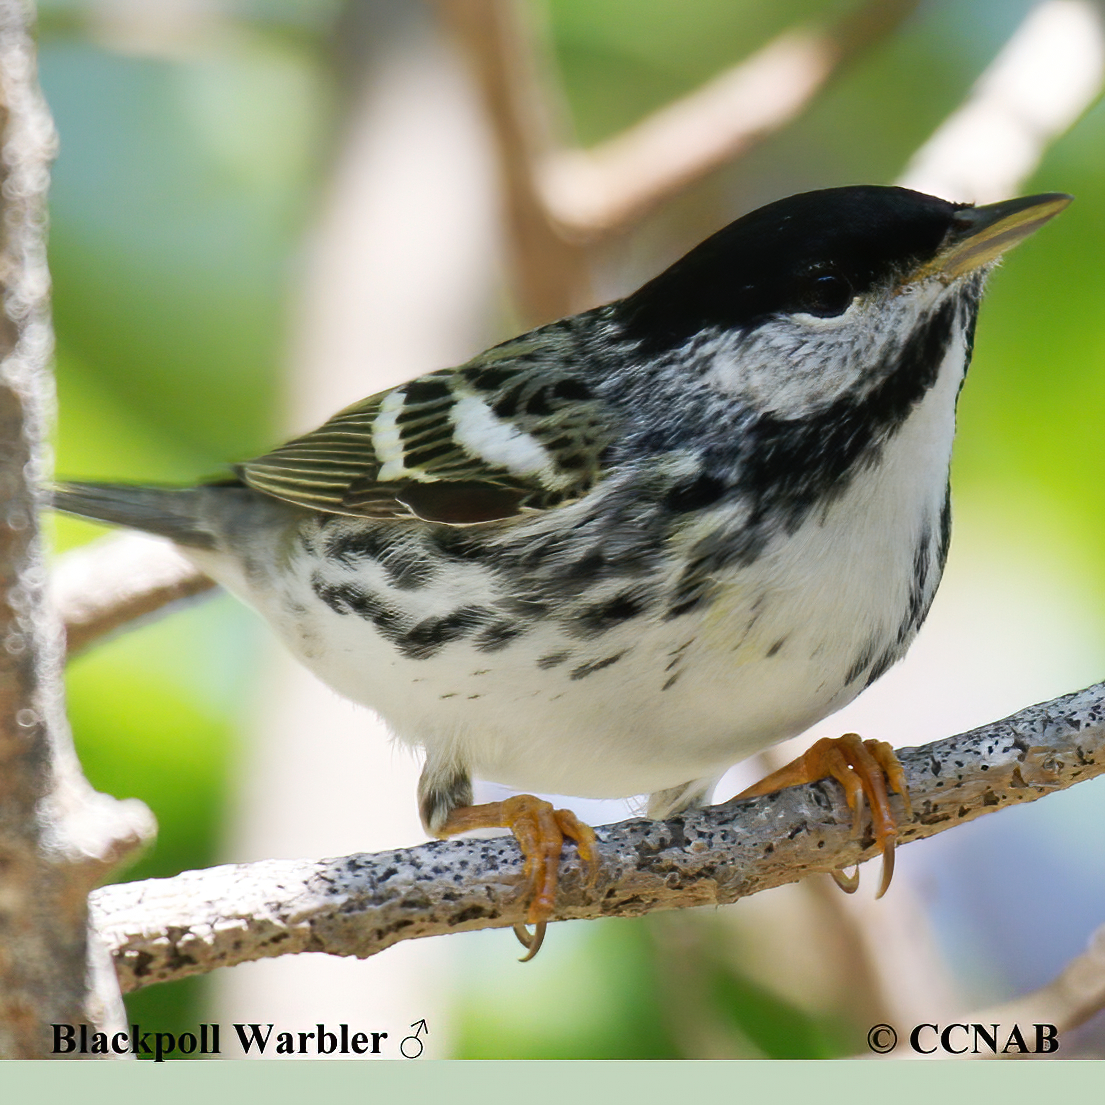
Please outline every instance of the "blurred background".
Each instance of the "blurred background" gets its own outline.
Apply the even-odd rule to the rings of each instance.
[[[952,484],[956,523],[945,583],[911,657],[812,737],[855,729],[903,745],[936,739],[1105,677],[1105,326],[1105,110],[1100,103],[1101,11],[1088,0],[934,0],[876,5],[818,0],[694,0],[674,10],[666,0],[540,0],[512,5],[336,0],[39,0],[40,78],[61,138],[51,195],[51,261],[57,341],[57,473],[66,477],[190,483],[318,423],[342,405],[423,371],[458,362],[532,324],[627,292],[729,219],[785,194],[832,185],[925,180],[915,156],[1019,32],[1022,52],[1049,33],[1046,12],[1075,28],[1057,69],[1082,81],[1081,101],[1038,157],[1016,136],[972,147],[1015,191],[1070,191],[1077,204],[1014,254],[992,282],[961,407]],[[402,944],[365,963],[304,956],[252,964],[130,995],[131,1018],[154,1030],[183,1031],[201,1021],[256,1021],[308,1029],[321,1020],[401,1036],[424,1017],[428,1055],[483,1058],[816,1057],[863,1053],[866,1029],[878,1020],[908,1026],[1010,999],[1048,983],[1105,920],[1105,853],[1098,828],[1105,796],[1101,779],[902,849],[893,891],[876,906],[869,885],[849,899],[818,878],[716,910],[553,926],[539,959],[521,968],[508,930]],[[218,595],[97,646],[70,664],[68,689],[78,751],[96,788],[146,800],[161,825],[157,843],[123,878],[148,878],[221,862],[372,851],[422,842],[413,793],[419,766],[367,712],[341,702],[292,665],[252,613]],[[802,73],[772,92],[758,140],[735,144],[636,206],[598,203],[604,178],[556,150],[585,147],[617,157],[611,139],[747,58],[837,33],[830,77],[772,120]],[[1063,1039],[1063,1054],[1105,1055],[1105,1025],[1099,1017]],[[57,520],[54,545],[64,551],[102,532],[80,522]],[[570,803],[596,824],[629,816],[630,803]],[[723,783],[720,800],[744,786],[741,770]],[[482,8],[512,9],[505,31]]]

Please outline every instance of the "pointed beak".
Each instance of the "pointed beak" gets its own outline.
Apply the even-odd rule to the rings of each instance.
[[[935,257],[921,266],[913,275],[912,280],[936,275],[948,283],[995,261],[1004,253],[1022,241],[1069,205],[1074,197],[1059,193],[1048,193],[980,206],[964,208],[955,214],[951,232]]]

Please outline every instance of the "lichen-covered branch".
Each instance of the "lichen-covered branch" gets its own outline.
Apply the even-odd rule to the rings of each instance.
[[[524,919],[519,851],[511,837],[431,843],[411,849],[317,861],[269,861],[188,872],[174,878],[110,886],[92,894],[92,921],[113,954],[124,990],[261,958],[308,951],[366,958],[401,940],[513,925]],[[825,782],[713,807],[664,822],[630,821],[598,829],[601,870],[589,885],[572,850],[565,849],[557,920],[639,915],[656,910],[729,903],[759,891],[875,857],[872,838],[853,839],[850,816],[836,784]],[[1034,800],[1105,772],[1105,683],[1022,711],[1010,718],[924,746],[899,750],[912,797],[915,818],[901,825],[899,846],[1012,804]]]

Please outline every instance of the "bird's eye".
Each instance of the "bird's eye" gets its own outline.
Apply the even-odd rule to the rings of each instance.
[[[822,272],[811,275],[800,301],[800,311],[822,318],[836,317],[843,314],[853,300],[854,292],[850,282],[840,274],[831,272]]]

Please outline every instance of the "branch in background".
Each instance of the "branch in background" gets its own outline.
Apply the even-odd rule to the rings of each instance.
[[[626,230],[712,172],[744,155],[757,143],[795,121],[833,79],[872,48],[889,38],[919,6],[918,0],[869,0],[828,28],[789,31],[694,92],[661,109],[619,135],[590,149],[552,153],[543,165],[540,186],[550,217],[571,237],[593,240]]]
[[[1050,1025],[1055,1027],[1058,1047],[1063,1049],[1065,1058],[1079,1058],[1069,1054],[1061,1039],[1068,1033],[1086,1023],[1105,1008],[1105,926],[1101,926],[1093,933],[1084,952],[1073,958],[1051,982],[1037,990],[1000,1005],[979,1009],[948,1011],[945,1016],[928,1009],[913,1021],[937,1020],[944,1025],[980,1025],[990,1030],[1001,1048],[1011,1039],[1015,1030],[1022,1032],[1027,1025]],[[1005,1059],[1022,1057],[1025,1053],[1015,1044],[1002,1051],[992,1051],[969,1039],[960,1056],[965,1059]],[[948,1059],[948,1053],[934,1047],[926,1056],[909,1050],[910,1058]],[[880,1056],[887,1059],[897,1058],[905,1049],[904,1041],[899,1040],[896,1048]],[[870,1051],[852,1058],[872,1058]]]
[[[1101,94],[1105,72],[1105,25],[1100,8],[1089,0],[1048,0],[1034,8],[975,85],[965,103],[951,115],[911,160],[899,182],[903,186],[955,200],[979,203],[996,201],[1014,195],[1037,166],[1044,150],[1072,125]]]
[[[1006,1027],[1005,1040],[1015,1024],[1054,1024],[1060,1036],[1084,1024],[1105,1007],[1105,926],[1101,926],[1091,937],[1085,952],[1074,958],[1052,982],[1038,990],[996,1007],[970,1012],[970,1023],[997,1024]]]
[[[64,717],[60,679],[61,635],[44,599],[46,576],[37,518],[38,497],[32,486],[41,485],[45,463],[42,436],[51,389],[47,369],[52,343],[48,311],[44,203],[55,139],[51,120],[37,90],[34,49],[29,32],[32,6],[19,0],[0,0],[0,292],[0,495],[5,513],[0,524],[0,797],[0,1058],[28,1058],[49,1055],[51,1022],[87,1021],[103,1027],[120,1027],[125,1018],[117,985],[100,950],[87,939],[86,894],[124,854],[140,843],[153,827],[145,807],[94,794],[80,772]]]
[[[551,118],[553,81],[545,79],[547,67],[530,20],[534,16],[516,0],[488,3],[484,0],[435,0],[438,11],[459,42],[479,89],[498,155],[511,275],[511,289],[522,317],[530,324],[544,323],[591,305],[588,257],[578,244],[568,241],[555,226],[545,206],[539,182],[541,167],[555,143]]]
[[[92,643],[180,601],[194,597],[214,588],[216,584],[192,565],[166,541],[136,533],[121,533],[82,547],[59,558],[51,577],[51,599],[64,625],[68,655],[72,656]]]
[[[365,958],[405,939],[521,923],[527,904],[518,898],[522,863],[514,840],[501,838],[431,843],[418,848],[320,861],[270,861],[188,872],[174,878],[109,886],[91,895],[93,924],[112,951],[124,990],[261,958],[308,951]],[[657,910],[729,903],[759,891],[875,857],[872,838],[853,839],[850,815],[835,784],[822,783],[699,811],[665,822],[631,821],[597,830],[602,867],[594,886],[587,885],[574,854],[565,855],[556,919],[634,916]],[[899,845],[931,835],[1009,805],[1034,800],[1105,772],[1105,684],[1099,684],[967,733],[918,748],[899,750],[916,817],[900,829]]]
[[[532,323],[544,322],[590,306],[588,246],[615,233],[624,232],[708,174],[746,152],[756,142],[786,126],[811,104],[830,78],[888,36],[917,8],[919,0],[869,0],[826,31],[788,32],[748,59],[694,92],[589,151],[560,149],[551,120],[552,83],[537,38],[517,2],[490,4],[482,0],[437,0],[437,8],[458,36],[479,84],[499,154],[516,292],[523,316]]]

